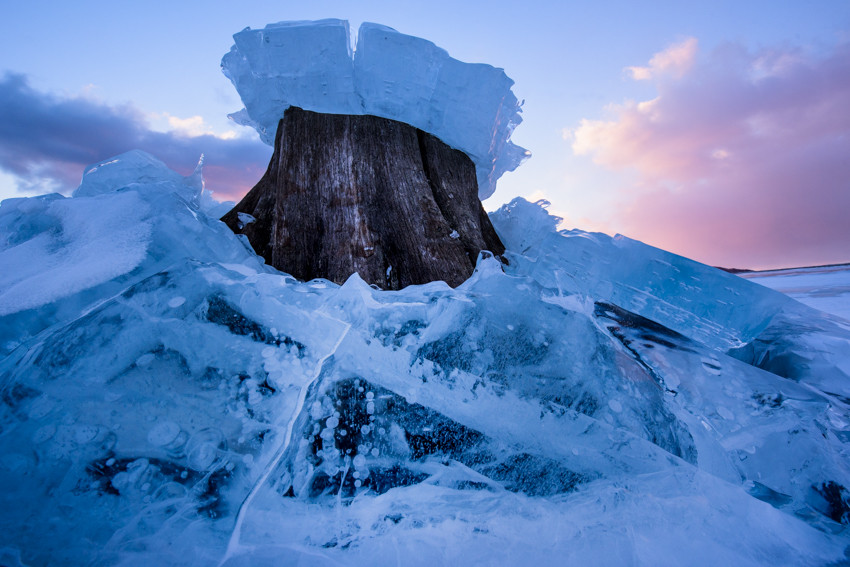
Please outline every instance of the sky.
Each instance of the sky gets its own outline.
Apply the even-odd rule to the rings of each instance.
[[[236,91],[220,71],[220,58],[231,48],[233,32],[286,20],[348,19],[354,31],[362,21],[377,22],[432,41],[458,59],[504,68],[523,107],[523,121],[511,139],[532,152],[532,158],[500,180],[496,193],[483,203],[491,211],[515,197],[549,201],[549,212],[562,218],[561,228],[619,233],[711,265],[757,269],[850,262],[850,58],[850,1],[657,1],[433,1],[416,3],[394,0],[205,2],[148,0],[145,4],[84,1],[69,3],[33,1],[5,5],[0,36],[0,199],[55,192],[71,194],[86,166],[137,147],[151,153],[179,172],[188,175],[204,152],[206,184],[220,200],[237,199],[261,178],[272,152],[252,130],[232,123],[226,115],[243,107]]]

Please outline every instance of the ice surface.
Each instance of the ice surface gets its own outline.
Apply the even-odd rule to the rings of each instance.
[[[91,167],[74,197],[44,196],[0,204],[0,241],[3,253],[0,388],[0,560],[12,564],[358,565],[405,564],[826,565],[843,562],[850,539],[848,373],[849,326],[762,286],[625,238],[555,229],[555,220],[539,205],[516,200],[490,217],[509,250],[509,266],[483,255],[472,278],[455,290],[440,281],[391,293],[374,289],[354,275],[342,286],[321,280],[303,283],[269,268],[210,212],[215,208],[196,174],[185,180],[146,154],[133,152]]]
[[[746,273],[740,274],[741,277],[782,292],[813,308],[850,320],[850,265],[843,265],[780,270]]]
[[[559,294],[583,296],[610,302],[649,319],[702,344],[783,376],[850,399],[850,367],[843,353],[847,352],[850,327],[846,321],[823,315],[781,293],[756,286],[737,276],[652,247],[620,235],[614,237],[577,230],[555,232],[556,218],[548,215],[542,206],[517,199],[490,216],[509,252],[512,262],[511,273],[530,276],[545,287],[557,290]]]
[[[108,209],[99,215],[92,215],[92,209],[97,203],[76,201],[57,195],[5,201],[0,220],[3,224],[22,224],[13,241],[4,243],[0,256],[0,263],[7,267],[0,276],[0,316],[39,307],[104,283],[130,272],[146,258],[151,235],[151,224],[144,219],[151,210],[135,193],[126,193],[115,199],[94,199]]]
[[[35,335],[54,323],[75,318],[93,303],[120,292],[133,282],[158,272],[176,263],[188,261],[245,261],[253,265],[263,261],[247,255],[244,246],[233,238],[231,231],[218,223],[218,205],[203,188],[200,171],[184,179],[148,153],[132,151],[88,167],[72,199],[55,194],[26,199],[8,199],[0,207],[0,288],[0,316],[5,318],[0,330],[0,354],[5,355],[23,339]]]
[[[265,143],[273,144],[278,123],[287,107],[294,106],[318,112],[338,114],[370,114],[405,122],[432,134],[454,148],[464,151],[475,162],[479,183],[479,197],[484,200],[494,192],[497,180],[504,172],[514,170],[530,153],[509,141],[513,130],[521,121],[519,104],[511,89],[513,82],[502,70],[489,65],[464,63],[450,57],[447,52],[427,40],[402,34],[388,27],[364,22],[359,29],[355,53],[350,50],[348,21],[328,19],[314,22],[284,22],[269,25],[261,30],[246,29],[234,35],[234,45],[222,60],[223,71],[236,87],[246,108],[230,116],[237,122],[255,127]]]

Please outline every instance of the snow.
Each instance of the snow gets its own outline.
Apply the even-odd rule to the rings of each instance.
[[[355,52],[351,52],[348,21],[328,19],[314,22],[304,21],[271,24],[260,30],[245,29],[234,35],[234,45],[222,60],[222,70],[237,89],[246,108],[231,115],[236,122],[254,127],[266,144],[273,145],[278,122],[289,105],[331,114],[375,115],[404,122],[434,135],[449,145],[466,153],[476,165],[480,196],[482,200],[493,194],[500,175],[518,167],[531,153],[509,141],[513,130],[521,121],[521,107],[511,89],[513,82],[502,70],[489,65],[465,63],[450,57],[447,52],[427,40],[403,34],[385,26],[366,22],[359,27]]]
[[[27,564],[209,565],[366,564],[512,564],[827,564],[845,560],[850,516],[848,381],[849,324],[752,282],[622,237],[558,230],[543,205],[516,200],[490,216],[508,249],[508,267],[484,253],[472,278],[455,290],[439,281],[394,292],[376,291],[354,274],[342,287],[323,280],[303,283],[270,268],[209,212],[216,210],[196,178],[187,180],[138,152],[97,165],[112,175],[86,179],[71,199],[50,195],[0,204],[4,270],[0,298],[21,297],[3,302],[0,423],[1,557]]]

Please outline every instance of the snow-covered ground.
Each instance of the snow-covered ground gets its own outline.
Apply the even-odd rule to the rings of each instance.
[[[754,272],[741,274],[746,279],[784,293],[797,300],[816,309],[842,317],[850,321],[850,263],[841,265],[790,269]]]

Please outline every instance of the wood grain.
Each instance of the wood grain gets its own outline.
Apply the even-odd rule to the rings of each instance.
[[[477,196],[478,190],[473,162],[462,152],[449,147],[435,137],[404,123],[379,117],[321,114],[290,106],[279,123],[273,155],[266,174],[235,208],[221,218],[234,232],[246,235],[255,251],[271,265],[302,280],[325,278],[341,284],[355,271],[367,282],[387,290],[441,280],[455,287],[470,277],[479,252],[486,249],[498,256],[505,251]],[[257,220],[246,224],[239,220],[238,212],[250,214]]]

